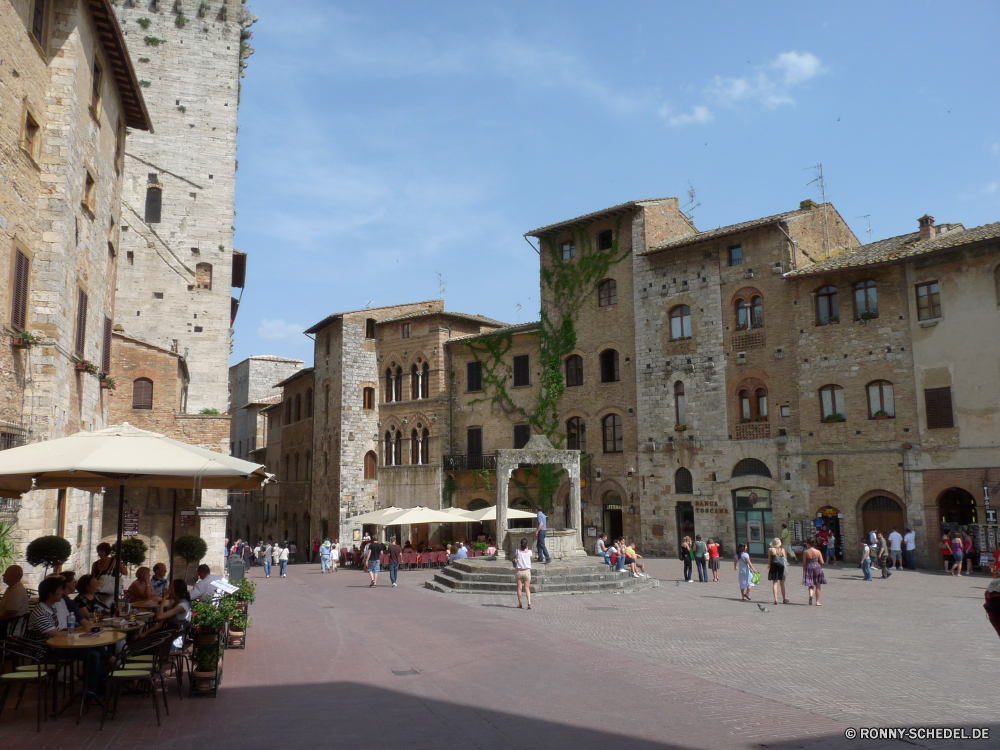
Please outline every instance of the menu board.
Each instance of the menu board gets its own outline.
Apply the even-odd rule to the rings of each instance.
[[[139,511],[135,510],[131,510],[129,511],[125,511],[123,518],[123,536],[136,536],[139,532]]]

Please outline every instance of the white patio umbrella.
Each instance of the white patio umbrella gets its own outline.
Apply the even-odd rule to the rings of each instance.
[[[361,514],[356,516],[350,517],[350,520],[366,524],[381,525],[384,519],[403,512],[405,509],[400,508],[393,506],[386,508]]]
[[[395,509],[399,512],[386,514],[380,521],[368,521],[368,523],[375,523],[383,526],[406,525],[429,523],[453,523],[456,519],[453,515],[437,510],[421,506],[405,509]]]
[[[119,507],[116,559],[120,561],[125,487],[158,487],[180,489],[230,489],[257,490],[273,477],[261,466],[124,424],[98,431],[77,433],[71,436],[27,445],[0,452],[0,493],[20,494],[35,489],[77,488],[89,492],[119,485]],[[120,572],[116,565],[115,601],[117,606]],[[173,533],[170,554],[173,567]]]
[[[491,505],[486,507],[474,510],[462,511],[470,522],[496,521],[497,509],[495,505]],[[507,508],[507,519],[533,519],[537,518],[537,514],[524,511],[512,508]]]

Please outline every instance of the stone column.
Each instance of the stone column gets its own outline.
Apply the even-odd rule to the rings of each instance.
[[[422,399],[422,372],[418,369],[416,373],[417,379],[416,399]]]
[[[223,550],[226,533],[226,522],[230,508],[227,502],[227,492],[223,490],[201,490],[201,504],[196,508],[200,519],[200,535],[209,547],[203,562],[211,567],[213,574],[223,575],[224,571],[224,555]]]
[[[578,460],[563,465],[567,472],[569,479],[569,493],[570,515],[572,523],[572,527],[575,531],[574,537],[575,543],[576,550],[583,550],[581,511],[580,465]]]
[[[503,451],[498,451],[496,475],[496,537],[495,542],[500,556],[506,549],[506,540],[508,532],[508,499],[509,483],[513,465],[503,455]]]
[[[416,464],[423,464],[422,457],[423,456],[422,449],[422,437],[421,433],[417,433],[417,459]]]

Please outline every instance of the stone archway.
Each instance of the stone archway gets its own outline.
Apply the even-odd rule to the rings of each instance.
[[[965,489],[958,487],[951,487],[940,494],[937,500],[938,512],[942,530],[957,526],[965,526],[977,523],[978,516],[975,497]]]
[[[893,526],[900,530],[906,528],[906,513],[905,506],[902,501],[888,493],[875,492],[861,502],[862,528],[863,533],[866,539],[872,530],[877,529],[887,538]]]

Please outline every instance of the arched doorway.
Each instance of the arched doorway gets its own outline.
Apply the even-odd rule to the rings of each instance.
[[[862,517],[863,531],[866,537],[872,530],[878,529],[886,538],[894,526],[898,529],[904,529],[906,525],[906,515],[904,507],[895,499],[885,496],[875,496],[868,499],[862,507]]]
[[[837,508],[828,505],[821,508],[817,511],[818,516],[816,520],[822,523],[834,536],[836,540],[836,548],[837,558],[843,561],[846,549],[842,532],[841,514]]]
[[[603,531],[608,534],[610,540],[615,540],[623,536],[622,500],[620,496],[616,491],[609,491],[604,495],[603,502]]]
[[[976,501],[973,495],[961,488],[953,487],[944,491],[938,498],[938,507],[942,533],[949,533],[959,526],[965,526],[978,523],[977,516]]]
[[[756,487],[745,487],[733,491],[736,545],[743,543],[748,545],[749,555],[765,555],[770,541],[774,536],[772,502],[770,489]],[[766,466],[757,461],[765,470]],[[740,462],[739,466],[746,462]]]

